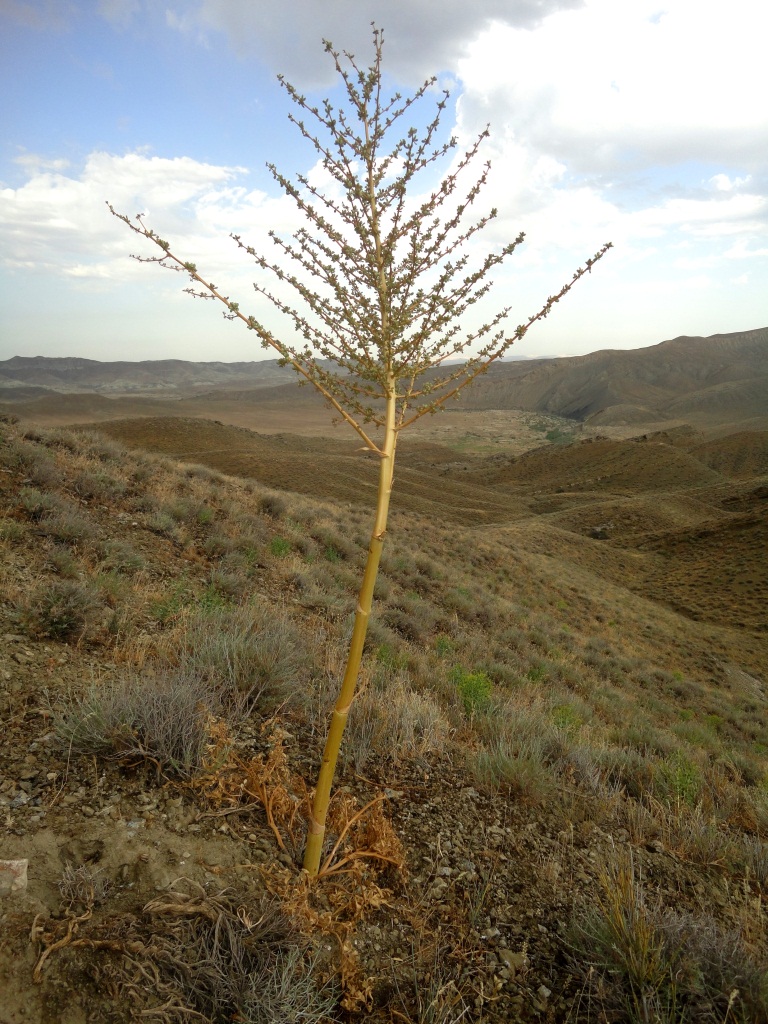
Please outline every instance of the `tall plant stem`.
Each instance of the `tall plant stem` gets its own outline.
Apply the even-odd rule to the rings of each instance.
[[[388,383],[387,408],[384,443],[382,447],[375,521],[370,540],[367,559],[356,611],[353,630],[343,680],[327,736],[309,821],[309,831],[305,852],[303,866],[311,877],[316,877],[320,865],[332,784],[341,743],[349,712],[355,694],[373,599],[373,592],[378,573],[386,530],[392,486],[397,436],[395,382],[391,378]]]

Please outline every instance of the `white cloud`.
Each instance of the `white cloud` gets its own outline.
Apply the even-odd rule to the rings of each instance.
[[[748,165],[764,161],[768,124],[768,105],[764,100],[764,40],[768,32],[768,7],[750,0],[734,0],[728,7],[696,0],[667,0],[662,17],[651,18],[655,5],[645,0],[587,0],[583,9],[553,13],[534,34],[500,23],[485,30],[457,65],[466,91],[461,101],[462,123],[470,133],[490,120],[495,129],[568,163],[570,170],[582,173],[611,172],[624,167],[698,159],[722,164],[733,159]]]
[[[115,156],[101,151],[89,155],[79,175],[64,174],[64,162],[39,160],[32,155],[25,155],[22,162],[30,177],[21,187],[0,189],[0,248],[7,263],[14,266],[34,264],[37,268],[72,273],[72,267],[78,267],[77,274],[82,277],[88,265],[99,266],[98,275],[103,276],[101,261],[107,252],[118,254],[116,223],[109,215],[105,203],[108,199],[120,210],[131,215],[141,211],[162,212],[166,226],[189,232],[190,221],[197,221],[195,205],[205,208],[216,195],[223,206],[231,203],[234,193],[228,183],[245,169],[204,164],[187,157],[168,159],[137,153]]]
[[[749,183],[751,179],[751,175],[747,175],[741,178],[737,177],[731,178],[728,175],[720,173],[713,176],[709,179],[709,183],[716,189],[720,191],[728,192],[736,190]]]
[[[186,0],[177,0],[169,7],[168,24],[178,30],[207,37],[213,46],[216,34],[222,33],[240,55],[253,54],[301,87],[324,86],[333,81],[333,68],[319,41],[328,37],[339,50],[348,50],[366,62],[371,51],[371,24],[374,20],[385,32],[387,68],[402,80],[420,84],[423,79],[438,72],[451,70],[471,40],[492,21],[531,29],[552,12],[581,6],[581,0],[448,0],[390,0],[384,8],[380,0],[264,0],[198,0],[192,9]]]

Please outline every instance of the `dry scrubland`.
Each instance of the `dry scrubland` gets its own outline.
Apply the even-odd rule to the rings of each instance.
[[[766,437],[751,432],[708,440],[690,432],[542,447],[519,458],[470,456],[427,442],[403,444],[391,525],[365,659],[362,691],[352,710],[323,877],[309,889],[299,873],[306,788],[313,781],[367,543],[374,468],[350,446],[305,438],[265,437],[199,420],[126,421],[102,426],[111,434],[0,424],[0,536],[4,573],[0,636],[2,858],[29,857],[29,887],[0,902],[0,1022],[351,1021],[750,1022],[768,1020],[768,846]]]

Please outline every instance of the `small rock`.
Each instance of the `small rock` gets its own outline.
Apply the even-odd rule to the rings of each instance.
[[[515,971],[520,970],[527,966],[528,961],[527,956],[524,952],[515,952],[506,948],[502,948],[497,951],[498,958],[510,969],[513,977]]]
[[[537,990],[537,994],[542,1001],[545,1002],[549,999],[552,993],[546,986],[542,984]]]
[[[434,899],[439,899],[445,892],[448,888],[448,885],[443,878],[436,878],[430,889],[428,895]]]
[[[27,876],[28,860],[23,858],[18,860],[0,861],[0,897],[7,896],[17,892],[27,890]]]

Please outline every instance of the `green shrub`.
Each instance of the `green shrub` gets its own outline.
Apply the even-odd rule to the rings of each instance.
[[[435,651],[440,658],[446,657],[454,652],[455,646],[453,642],[447,637],[441,635],[436,638],[435,643]]]
[[[682,751],[677,751],[657,762],[654,768],[654,788],[660,796],[672,802],[682,802],[692,807],[696,805],[700,796],[703,781],[701,771]]]
[[[408,664],[408,659],[407,654],[397,649],[394,644],[385,641],[376,648],[375,655],[376,661],[385,668],[394,671],[405,669]]]
[[[558,728],[566,732],[573,732],[578,730],[583,724],[583,719],[581,715],[573,705],[569,703],[554,706],[551,713],[554,725]]]
[[[292,548],[291,542],[288,539],[278,536],[273,538],[270,544],[270,550],[273,556],[278,557],[285,557],[291,552]]]
[[[157,621],[163,624],[176,617],[185,606],[191,603],[193,598],[187,580],[183,578],[176,582],[166,595],[151,602],[150,613]]]
[[[483,672],[468,673],[459,668],[452,673],[452,678],[456,686],[465,712],[469,717],[483,711],[489,708],[493,686],[487,675]]]

